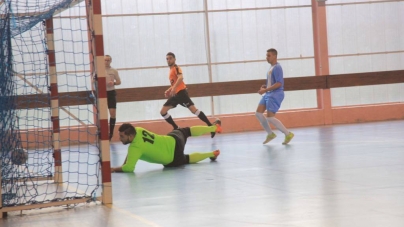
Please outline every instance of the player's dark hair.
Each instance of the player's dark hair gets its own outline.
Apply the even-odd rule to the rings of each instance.
[[[105,55],[105,57],[109,57],[112,61],[112,57],[109,55]]]
[[[169,52],[165,55],[168,56],[173,56],[171,57],[176,58],[174,53],[170,52]]]
[[[270,52],[277,56],[278,53],[276,49],[272,48],[271,48],[266,51],[269,52]]]
[[[126,123],[122,124],[119,128],[119,132],[124,132],[124,134],[128,136],[131,135],[136,135],[136,131],[134,127],[135,126],[133,126],[129,123]]]

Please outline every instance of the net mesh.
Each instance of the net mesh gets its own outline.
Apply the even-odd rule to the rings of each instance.
[[[68,0],[37,0],[15,1],[8,0],[0,2],[0,49],[0,130],[1,174],[2,207],[43,203],[80,198],[93,198],[100,189],[100,151],[98,141],[98,114],[93,105],[84,103],[94,103],[89,93],[83,96],[80,92],[92,90],[90,57],[93,53],[89,47],[88,25],[85,2]],[[58,98],[64,97],[76,101],[77,105],[73,104],[65,106],[51,107],[50,86],[51,88],[48,53],[49,49],[45,21],[53,17],[55,55],[56,61]],[[51,117],[55,107],[59,112],[60,138],[54,137]],[[54,139],[61,144],[61,158],[55,162],[61,163],[59,170],[55,171]],[[20,149],[26,149],[28,159],[20,164],[13,154]],[[61,182],[55,183],[55,174],[61,174]]]

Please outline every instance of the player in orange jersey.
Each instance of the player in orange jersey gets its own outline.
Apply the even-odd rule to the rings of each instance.
[[[169,110],[176,107],[179,103],[182,106],[187,108],[194,114],[209,126],[213,125],[212,124],[201,110],[198,110],[190,98],[188,94],[186,86],[183,80],[182,70],[176,63],[175,53],[169,52],[166,56],[167,63],[170,68],[169,74],[169,78],[171,85],[165,92],[165,97],[168,97],[168,99],[161,109],[160,113],[167,122],[172,125],[174,129],[179,128],[172,118],[168,111]],[[211,134],[212,139],[216,135],[213,131]]]

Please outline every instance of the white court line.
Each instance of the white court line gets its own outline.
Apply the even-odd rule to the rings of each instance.
[[[113,209],[121,213],[129,216],[141,222],[150,226],[157,227],[162,227],[155,223],[144,218],[140,216],[133,214],[125,209],[119,208],[111,204],[101,204],[111,209]],[[85,192],[78,189],[77,190],[71,186],[67,186],[66,188],[68,189],[72,189],[73,188],[76,192],[85,194]]]

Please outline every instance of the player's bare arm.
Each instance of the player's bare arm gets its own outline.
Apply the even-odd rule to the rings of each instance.
[[[262,85],[259,91],[257,92],[261,95],[269,91],[274,90],[282,86],[282,84],[278,82],[274,84],[268,88],[267,89],[265,85]]]

